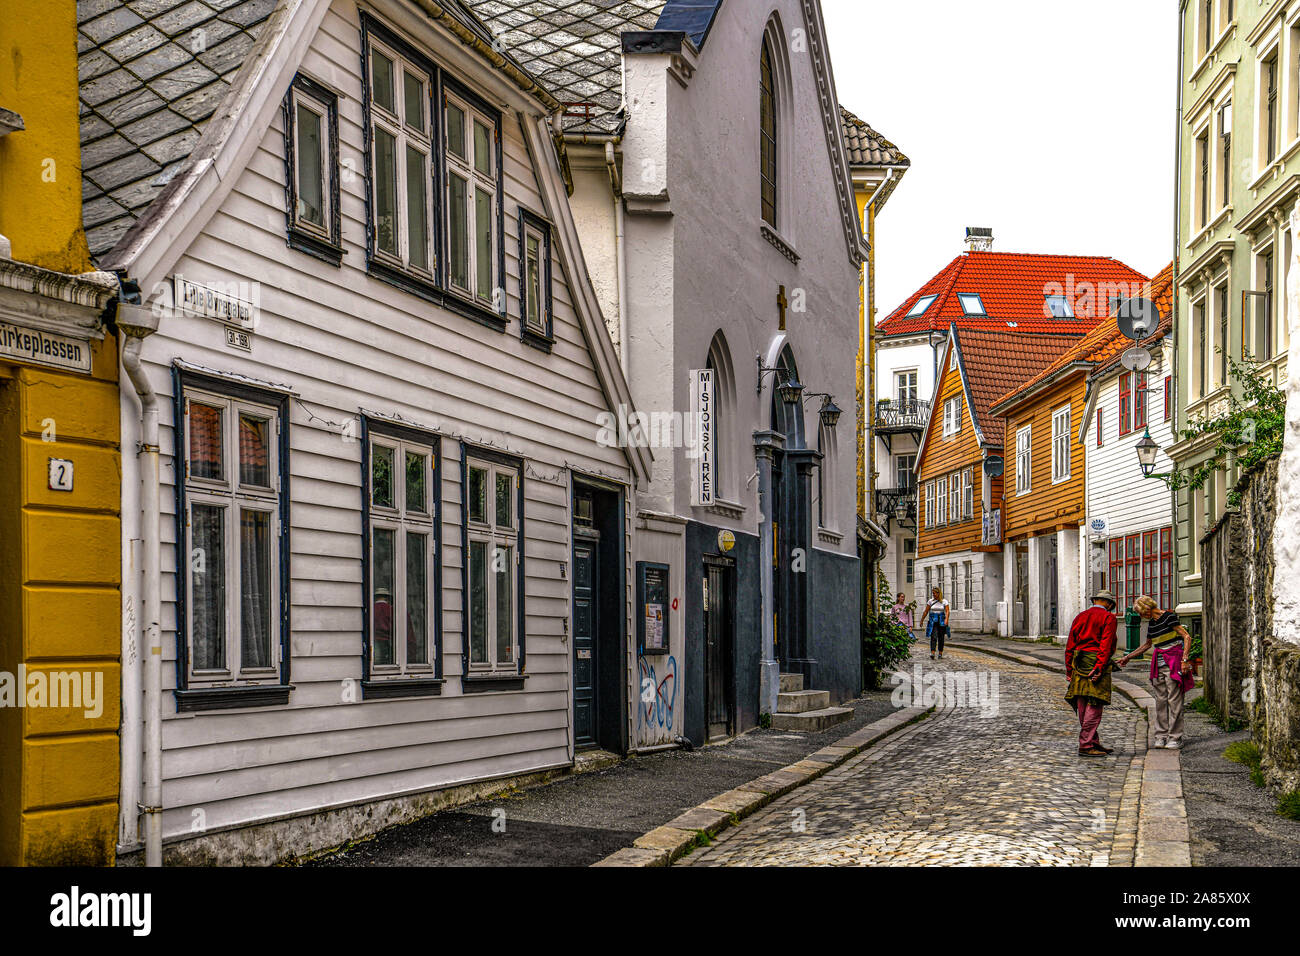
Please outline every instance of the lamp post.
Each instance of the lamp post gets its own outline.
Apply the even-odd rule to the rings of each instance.
[[[1154,471],[1159,447],[1151,437],[1147,428],[1142,439],[1137,444],[1136,449],[1140,465],[1144,478],[1150,478]]]

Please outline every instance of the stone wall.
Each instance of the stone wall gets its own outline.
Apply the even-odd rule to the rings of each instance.
[[[1247,606],[1246,589],[1247,570],[1243,547],[1242,520],[1229,511],[1220,523],[1202,540],[1203,596],[1203,618],[1202,641],[1204,665],[1204,694],[1220,712],[1241,720],[1249,719],[1243,694],[1243,679],[1248,676],[1250,654],[1248,640],[1250,619],[1241,611]]]

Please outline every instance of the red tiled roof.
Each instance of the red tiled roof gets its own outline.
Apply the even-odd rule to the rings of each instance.
[[[1119,330],[1117,318],[1110,316],[1039,373],[1004,393],[991,403],[996,407],[1047,380],[1076,362],[1084,363],[1095,369],[1110,366],[1133,342]],[[1156,304],[1161,318],[1154,335],[1164,335],[1171,327],[1172,305],[1172,280],[1173,266],[1171,262],[1156,278],[1143,286],[1139,293],[1141,297],[1151,298]]]
[[[964,252],[876,326],[879,334],[888,335],[947,330],[952,323],[962,330],[1008,331],[1014,329],[1022,333],[1065,333],[1084,334],[1110,313],[1109,300],[1111,296],[1133,297],[1148,279],[1115,258],[1004,252]],[[1064,294],[1072,300],[1074,319],[1052,318],[1046,305],[1046,294]],[[980,294],[986,316],[966,316],[957,297],[959,293]],[[920,316],[906,317],[918,300],[931,294],[938,297]]]
[[[1079,335],[1023,335],[1008,331],[994,332],[975,329],[959,329],[954,333],[971,392],[972,410],[987,444],[1002,446],[1004,438],[1004,420],[990,413],[990,409],[997,398],[1019,387],[1026,379],[1035,376],[1079,341]]]

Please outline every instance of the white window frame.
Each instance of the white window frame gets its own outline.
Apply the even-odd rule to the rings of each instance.
[[[936,526],[935,517],[936,517],[935,502],[935,481],[929,481],[924,484],[926,526],[932,528]]]
[[[936,526],[942,526],[948,523],[947,509],[948,503],[948,479],[946,476],[936,480]]]
[[[191,687],[218,684],[278,684],[280,680],[281,647],[280,552],[282,545],[280,461],[279,457],[280,411],[275,407],[200,388],[186,386],[184,393],[185,542],[186,593],[187,685]],[[225,667],[200,671],[195,668],[194,639],[194,575],[199,559],[194,547],[192,511],[195,504],[223,508]],[[239,513],[242,509],[270,514],[269,645],[269,664],[264,667],[244,667],[242,661],[242,616],[240,606],[241,538],[239,534]],[[191,402],[222,408],[222,479],[195,478],[191,465],[192,432],[190,424]],[[239,422],[244,413],[267,421],[268,474],[273,484],[266,486],[244,485],[239,479]]]
[[[366,122],[370,131],[370,222],[373,258],[431,281],[437,274],[435,231],[436,215],[434,165],[436,161],[431,131],[433,127],[431,109],[435,79],[428,69],[403,56],[381,40],[370,35],[365,59],[368,112]],[[396,253],[381,248],[378,235],[378,177],[376,134],[380,129],[394,138],[395,237]],[[408,147],[423,154],[425,165],[425,239],[426,265],[414,264],[410,258],[410,240],[408,224],[407,165]],[[376,51],[393,63],[393,100],[394,112],[376,102],[373,80],[373,56]],[[423,82],[422,131],[412,125],[406,113],[404,78],[407,73]]]
[[[895,396],[897,401],[901,404],[908,402],[916,402],[919,398],[919,373],[917,369],[907,369],[894,372]]]
[[[1070,480],[1071,475],[1071,460],[1070,433],[1072,410],[1070,404],[1053,410],[1052,420],[1053,436],[1052,482],[1055,484]]]
[[[371,607],[369,643],[370,677],[377,680],[416,676],[428,677],[436,672],[438,651],[436,609],[438,527],[436,478],[438,473],[435,449],[432,445],[393,437],[383,433],[374,433],[369,436],[367,487],[366,492],[369,497],[367,537],[370,563],[369,575],[371,594],[365,596]],[[394,664],[376,664],[374,642],[375,530],[393,531],[393,585],[390,603],[392,610],[392,639],[394,647]],[[423,535],[428,543],[425,556],[426,594],[426,662],[412,664],[407,659],[408,587],[407,534]],[[406,457],[407,452],[425,456],[426,511],[411,510],[407,501]],[[393,506],[382,506],[375,502],[374,469],[376,447],[392,448],[394,459],[392,482]]]
[[[465,651],[471,674],[516,674],[518,670],[520,637],[518,624],[521,580],[520,499],[521,470],[518,466],[467,456],[466,463],[464,518],[466,529],[466,592],[464,600],[464,627]],[[510,547],[513,557],[508,566],[512,591],[510,606],[510,659],[502,660],[497,657],[497,575],[494,569],[497,548]],[[488,565],[485,586],[485,640],[486,660],[475,660],[472,638],[474,628],[472,600],[473,576],[472,554],[475,542],[488,545]],[[472,519],[468,493],[472,483],[471,468],[486,472],[487,488],[484,521]],[[497,525],[496,514],[498,476],[509,476],[511,480],[510,503],[513,527]]]
[[[1016,437],[1016,495],[1027,494],[1032,491],[1032,426],[1028,425],[1017,430]]]
[[[963,600],[964,610],[968,611],[972,609],[973,579],[973,563],[965,560],[964,565]]]
[[[974,516],[973,499],[973,475],[974,471],[973,467],[969,467],[963,471],[963,485],[964,517],[971,520]]]
[[[498,268],[500,235],[497,154],[498,125],[495,117],[473,105],[468,99],[449,90],[443,90],[443,153],[445,158],[446,180],[444,186],[446,269],[447,290],[498,313],[502,304],[497,298],[502,287]],[[467,287],[458,285],[453,277],[454,259],[451,242],[453,205],[451,192],[453,176],[465,182],[466,262]],[[477,196],[481,190],[491,197],[489,216],[489,282],[486,296],[479,288],[478,225]],[[458,157],[450,147],[450,113],[452,105],[464,112],[465,158]],[[489,130],[487,173],[477,168],[476,140],[474,135],[476,121]]]
[[[953,472],[949,479],[949,509],[950,523],[957,523],[964,519],[964,497],[962,481],[962,472]]]
[[[960,433],[962,418],[962,400],[959,395],[945,400],[943,408],[943,437],[951,437]]]

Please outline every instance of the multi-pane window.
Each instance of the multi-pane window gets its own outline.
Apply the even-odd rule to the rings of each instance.
[[[1096,423],[1096,446],[1099,448],[1104,446],[1104,420],[1105,416],[1100,408],[1095,411]]]
[[[1070,435],[1071,411],[1069,406],[1056,410],[1053,414],[1053,451],[1052,478],[1053,482],[1068,480],[1071,474]]]
[[[338,151],[337,94],[301,75],[296,77],[286,97],[283,110],[288,174],[286,182],[289,245],[338,266],[342,258],[338,176],[336,160]]]
[[[774,227],[778,226],[777,217],[777,106],[774,62],[769,41],[765,38],[761,48],[760,81],[761,212],[763,221]]]
[[[943,436],[948,437],[959,433],[961,425],[962,411],[962,402],[960,397],[954,397],[945,401],[943,408]]]
[[[1164,400],[1164,406],[1163,417],[1164,421],[1170,421],[1172,414],[1173,395],[1172,386],[1172,375],[1166,375],[1164,379],[1164,390],[1163,394]]]
[[[936,505],[937,511],[936,524],[943,525],[948,522],[948,491],[949,483],[948,478],[944,477],[936,480]]]
[[[500,311],[500,302],[495,300],[497,236],[497,120],[470,104],[470,99],[447,92],[444,96],[445,131],[448,285],[452,290],[473,298],[481,305]]]
[[[1274,52],[1272,56],[1265,61],[1262,67],[1263,75],[1263,85],[1265,92],[1263,121],[1265,125],[1264,136],[1265,157],[1266,163],[1271,163],[1277,158],[1279,131],[1278,77],[1278,53]]]
[[[1217,342],[1217,349],[1219,353],[1218,374],[1217,386],[1222,386],[1228,383],[1229,375],[1229,289],[1226,283],[1216,290],[1219,307]]]
[[[548,340],[552,335],[551,256],[551,234],[549,225],[543,220],[522,209],[519,216],[520,238],[520,292],[522,332],[526,338],[530,335]]]
[[[1196,152],[1198,176],[1197,187],[1197,193],[1199,201],[1197,226],[1204,227],[1209,223],[1210,173],[1210,138],[1208,131],[1196,139]]]
[[[1173,572],[1174,568],[1173,555],[1172,527],[1160,530],[1160,591],[1158,599],[1162,609],[1171,609],[1173,602]]]
[[[1159,553],[1158,549],[1159,537],[1159,531],[1149,531],[1142,534],[1142,593],[1153,597],[1158,594],[1159,582]]]
[[[964,509],[963,514],[966,519],[970,519],[974,517],[973,501],[973,480],[974,468],[967,468],[963,473],[963,489]]]
[[[281,485],[279,450],[280,411],[277,407],[204,390],[184,389],[184,553],[189,556],[187,585],[188,683],[279,682],[280,643]]]
[[[949,520],[954,523],[962,520],[964,516],[963,509],[963,500],[962,473],[955,473],[950,476],[949,495]]]
[[[1148,375],[1147,371],[1138,371],[1133,373],[1133,426],[1134,430],[1146,428],[1147,424],[1148,396],[1149,392]]]
[[[972,610],[973,574],[973,563],[967,560],[964,564],[963,593],[963,606],[965,610]]]
[[[1232,133],[1229,125],[1232,113],[1232,104],[1228,103],[1220,108],[1219,112],[1220,122],[1221,160],[1221,207],[1225,207],[1231,202],[1232,170]]]
[[[433,208],[434,154],[430,109],[433,78],[429,70],[372,37],[368,49],[368,90],[371,178],[371,215],[374,255],[383,261],[426,278],[434,276]]]
[[[1121,437],[1133,431],[1132,416],[1132,383],[1133,373],[1125,372],[1120,375],[1119,380],[1118,413],[1118,430]]]
[[[516,464],[469,458],[466,465],[467,581],[466,629],[470,670],[516,672],[520,591],[519,558],[521,468]]]
[[[431,675],[436,671],[437,627],[436,602],[438,533],[438,462],[435,444],[371,432],[368,447],[367,567],[369,586],[369,670],[371,679],[395,678],[410,675]]]
[[[1018,430],[1016,436],[1016,486],[1017,494],[1028,493],[1032,488],[1031,467],[1031,427],[1027,426]]]
[[[896,395],[899,402],[904,403],[915,402],[918,397],[918,370],[907,370],[895,374]]]
[[[1197,395],[1201,398],[1205,397],[1209,390],[1209,372],[1210,366],[1206,302],[1203,300],[1193,306],[1193,323],[1197,338],[1197,352],[1194,357],[1195,363],[1194,369],[1196,373]]]
[[[935,483],[932,481],[925,484],[925,522],[927,527],[934,527],[937,523],[936,519],[937,517],[935,506]]]
[[[915,454],[897,455],[895,459],[896,475],[896,488],[903,489],[913,487],[915,483]]]
[[[1130,608],[1141,594],[1140,585],[1141,559],[1141,534],[1128,535],[1125,541],[1125,603],[1121,606]]]
[[[1121,613],[1125,607],[1124,600],[1124,540],[1121,536],[1110,540],[1108,544],[1109,550],[1109,574],[1107,582],[1107,586],[1117,598],[1117,613]]]

